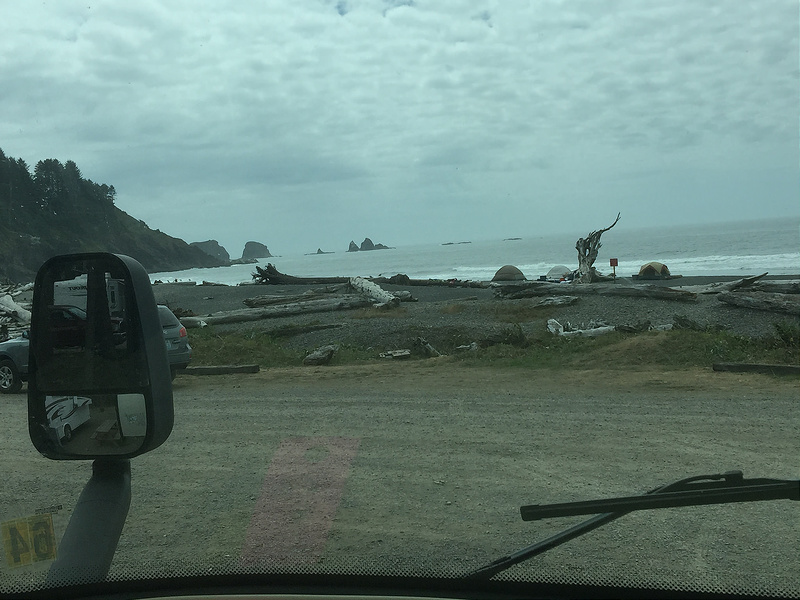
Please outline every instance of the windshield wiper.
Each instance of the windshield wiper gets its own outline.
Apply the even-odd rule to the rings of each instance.
[[[539,542],[496,560],[474,571],[469,577],[476,578],[488,578],[532,557],[547,551],[634,511],[640,510],[728,503],[762,501],[783,499],[800,500],[800,480],[784,480],[760,478],[746,480],[740,470],[720,474],[693,476],[650,490],[641,496],[621,497],[602,500],[573,502],[557,504],[521,506],[520,511],[523,520],[528,521],[556,517],[597,514],[591,518]]]

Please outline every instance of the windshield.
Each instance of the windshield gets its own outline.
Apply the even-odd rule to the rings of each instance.
[[[740,470],[746,478],[800,479],[800,260],[799,11],[797,2],[429,2],[421,0],[322,0],[292,3],[47,3],[4,7],[0,28],[2,103],[0,131],[0,343],[28,330],[36,269],[53,255],[104,251],[131,256],[146,268],[162,318],[177,325],[164,335],[174,400],[174,429],[163,445],[130,461],[130,507],[105,581],[136,589],[158,580],[263,583],[276,578],[317,585],[317,576],[389,578],[398,590],[426,593],[519,585],[558,597],[568,589],[649,590],[800,596],[800,504],[789,499],[638,510],[497,573],[479,576],[481,567],[584,521],[585,515],[523,521],[520,507],[637,496],[687,477]],[[90,460],[51,461],[37,453],[28,436],[27,359],[0,346],[0,520],[3,546],[0,595],[41,591],[92,468]],[[54,441],[121,448],[126,434],[119,414],[99,422],[80,392],[63,392],[71,407],[51,427]],[[60,279],[51,308],[64,314],[58,334],[82,340],[64,347],[84,351],[86,283],[69,275]],[[113,317],[132,292],[113,277],[99,293]],[[113,335],[127,335],[112,317]]]

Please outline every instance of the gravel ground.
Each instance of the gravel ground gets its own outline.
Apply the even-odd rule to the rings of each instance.
[[[554,371],[465,367],[447,360],[393,361],[344,367],[264,369],[258,374],[208,377],[179,376],[174,384],[175,429],[162,448],[132,460],[132,505],[111,570],[115,577],[141,573],[204,575],[240,566],[249,530],[279,528],[286,537],[311,548],[306,525],[314,522],[314,511],[299,509],[295,520],[266,520],[258,509],[281,445],[301,437],[331,445],[344,438],[359,442],[339,504],[327,519],[331,525],[318,569],[335,568],[337,559],[350,568],[372,566],[383,571],[406,567],[465,571],[551,535],[582,519],[521,522],[519,505],[632,495],[688,475],[741,469],[746,477],[796,478],[800,446],[796,382],[787,378],[687,369],[676,378],[658,369],[583,372],[581,377],[566,379]],[[559,581],[587,581],[670,586],[694,583],[696,591],[752,592],[761,588],[796,597],[800,593],[797,502],[781,501],[641,512],[630,515],[511,570],[508,575]],[[0,440],[0,514],[5,522],[54,506],[56,521],[64,527],[91,468],[85,461],[46,461],[29,444],[24,396],[16,393],[0,404],[0,419],[9,426]],[[307,499],[328,498],[329,485],[319,480]],[[261,551],[265,564],[284,550],[278,541]],[[319,453],[297,468],[312,473]],[[0,589],[15,574],[0,570]]]
[[[704,327],[722,328],[741,336],[762,337],[774,335],[776,323],[791,322],[800,327],[800,318],[782,314],[735,307],[719,302],[716,295],[702,295],[692,302],[653,299],[600,296],[582,296],[574,305],[531,310],[538,299],[508,300],[496,297],[494,289],[458,287],[382,285],[388,291],[408,290],[418,302],[404,302],[399,309],[382,312],[369,309],[319,313],[216,326],[220,330],[278,330],[290,327],[312,326],[320,329],[283,338],[287,347],[308,350],[328,344],[384,351],[411,347],[415,338],[421,337],[442,352],[450,352],[458,346],[476,342],[481,345],[518,340],[521,334],[527,336],[538,335],[545,331],[547,319],[551,318],[579,329],[593,322],[611,325],[636,325],[648,320],[654,326],[671,325],[677,316],[685,317]],[[190,310],[198,316],[244,308],[243,299],[261,295],[299,294],[308,289],[320,289],[320,286],[196,286],[161,284],[153,287],[157,301],[176,309]],[[734,278],[685,278],[671,281],[674,287],[700,284]]]

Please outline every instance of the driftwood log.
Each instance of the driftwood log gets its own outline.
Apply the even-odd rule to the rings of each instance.
[[[29,324],[31,320],[31,312],[18,304],[14,301],[10,294],[0,296],[0,312],[14,319],[24,325]]]
[[[253,321],[264,319],[281,317],[318,312],[326,312],[367,307],[373,304],[370,300],[360,295],[351,294],[327,299],[318,299],[287,304],[270,306],[215,313],[204,317],[184,317],[180,319],[181,323],[188,328],[202,327],[206,325]]]
[[[762,278],[766,276],[767,272],[757,276],[742,278],[734,281],[726,282],[718,282],[705,285],[691,286],[684,286],[680,288],[698,294],[715,294],[723,292],[728,292],[747,287],[751,287]]]
[[[495,294],[501,298],[510,299],[517,299],[542,296],[559,295],[595,295],[633,297],[641,297],[682,301],[696,301],[697,295],[690,291],[654,285],[625,286],[615,285],[597,285],[587,286],[571,284],[556,284],[531,282],[523,285],[504,285],[496,287]]]
[[[28,309],[18,304],[13,298],[9,290],[0,291],[0,342],[13,338],[18,337],[30,326],[31,314]]]
[[[349,279],[349,283],[353,290],[370,299],[377,303],[378,307],[397,307],[400,303],[400,298],[396,297],[390,293],[384,290],[374,283],[363,278],[359,277]]]
[[[297,277],[281,273],[270,263],[264,268],[256,266],[256,272],[251,274],[256,284],[277,285],[326,285],[348,283],[351,278],[347,277]],[[386,284],[410,286],[437,286],[483,288],[488,287],[488,282],[452,279],[445,280],[437,279],[411,279],[407,275],[399,274],[390,277],[364,278],[376,284]]]
[[[593,265],[598,255],[599,250],[602,245],[600,241],[601,235],[615,226],[621,217],[619,212],[614,222],[608,227],[597,231],[593,231],[585,238],[579,238],[576,243],[576,249],[578,253],[578,271],[580,274],[576,281],[580,283],[592,283],[610,280],[610,278],[599,275]]]
[[[794,280],[790,280],[786,281],[763,281],[755,283],[749,290],[774,293],[795,294],[800,294],[800,281]]]
[[[298,284],[315,285],[320,284],[322,285],[348,283],[349,278],[345,277],[319,277],[315,278],[297,277],[281,273],[269,262],[265,268],[255,266],[256,272],[251,274],[253,278],[258,284],[277,285]]]
[[[285,295],[278,294],[272,295],[262,295],[244,299],[243,303],[247,306],[252,308],[259,307],[297,302],[303,302],[316,299],[329,298],[333,295],[343,293],[349,289],[349,284],[341,284],[341,285],[324,288],[309,290],[301,294]]]
[[[567,337],[595,337],[611,333],[615,331],[615,326],[603,325],[592,327],[588,327],[584,329],[568,330],[555,319],[549,319],[547,322],[547,328],[552,334]]]
[[[556,296],[546,297],[540,300],[535,305],[541,307],[552,306],[567,306],[575,304],[579,299],[577,296],[566,295],[562,296]]]
[[[735,306],[758,310],[778,312],[784,313],[796,316],[800,316],[800,295],[794,294],[771,293],[767,292],[751,292],[726,292],[720,293],[717,297],[719,301]]]

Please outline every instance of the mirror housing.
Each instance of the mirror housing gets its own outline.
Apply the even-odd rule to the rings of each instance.
[[[28,416],[30,437],[37,450],[48,458],[62,460],[117,458],[130,458],[156,448],[168,438],[174,424],[171,377],[161,323],[148,275],[137,261],[127,256],[107,253],[89,253],[57,256],[46,261],[37,274],[34,290],[30,336],[28,389]]]

